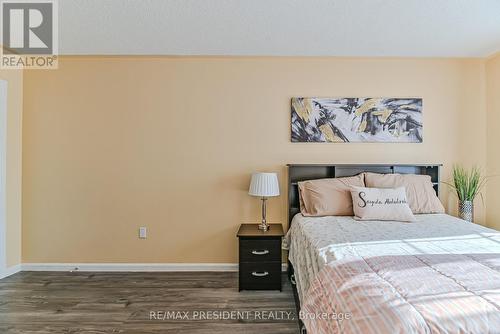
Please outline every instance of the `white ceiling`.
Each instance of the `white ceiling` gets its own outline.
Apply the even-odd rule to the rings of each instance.
[[[357,56],[478,57],[484,57],[500,51],[500,0],[82,0],[59,0],[59,30],[61,54],[136,55],[250,55]]]

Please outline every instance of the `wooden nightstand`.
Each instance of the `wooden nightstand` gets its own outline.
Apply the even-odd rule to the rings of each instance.
[[[239,290],[282,290],[281,281],[281,274],[282,258],[281,243],[284,232],[281,224],[270,224],[270,229],[265,232],[259,230],[257,224],[241,224],[237,234],[239,241]]]

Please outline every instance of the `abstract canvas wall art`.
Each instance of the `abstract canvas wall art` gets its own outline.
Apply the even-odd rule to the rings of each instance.
[[[422,98],[312,98],[294,97],[291,103],[291,142],[395,142],[418,143],[423,142],[422,103]]]

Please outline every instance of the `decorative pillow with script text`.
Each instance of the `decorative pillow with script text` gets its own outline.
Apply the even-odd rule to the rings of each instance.
[[[405,188],[403,187],[391,189],[392,188],[379,188],[351,187],[351,194],[353,202],[353,209],[356,220],[374,220],[393,221],[412,222],[416,220],[408,204]]]

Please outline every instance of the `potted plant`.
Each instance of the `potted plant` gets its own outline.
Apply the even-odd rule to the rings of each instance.
[[[474,200],[479,193],[480,195],[482,189],[486,183],[486,177],[482,175],[481,169],[477,167],[474,167],[468,170],[461,166],[453,166],[453,183],[447,183],[451,188],[455,190],[459,200],[458,212],[461,219],[471,222],[474,220]]]

